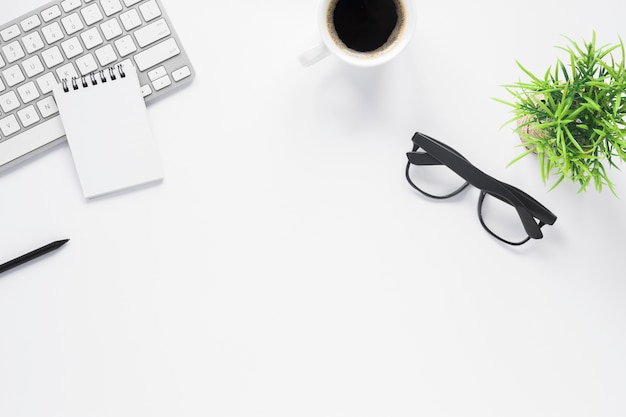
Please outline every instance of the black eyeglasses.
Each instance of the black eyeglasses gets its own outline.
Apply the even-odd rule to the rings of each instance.
[[[425,196],[437,199],[445,199],[457,195],[471,184],[480,190],[478,202],[478,216],[481,224],[486,231],[497,239],[510,245],[522,245],[531,239],[541,239],[543,235],[541,229],[546,224],[553,225],[557,217],[548,209],[526,193],[517,188],[499,181],[476,168],[464,157],[451,147],[424,134],[417,132],[412,139],[414,145],[412,151],[407,153],[406,177],[410,185]],[[445,184],[448,188],[444,191],[440,188],[435,191],[425,189],[436,185],[439,176],[417,171],[425,171],[438,167],[447,167],[445,174],[449,175],[451,169],[457,182],[450,189],[450,183]],[[484,203],[487,196],[496,197],[489,203]]]

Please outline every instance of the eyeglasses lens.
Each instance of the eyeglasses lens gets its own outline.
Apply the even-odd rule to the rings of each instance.
[[[444,198],[451,197],[464,188],[467,184],[464,179],[459,176],[453,171],[444,165],[417,165],[409,164],[407,174],[407,179],[422,192],[431,197],[438,198]]]
[[[518,214],[514,207],[497,198],[485,193],[483,202],[479,202],[479,213],[483,226],[496,236],[509,243],[515,244],[519,244],[523,243],[529,239],[527,232],[525,230]]]

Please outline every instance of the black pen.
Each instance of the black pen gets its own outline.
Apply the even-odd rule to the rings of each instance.
[[[0,266],[0,274],[8,270],[18,266],[59,248],[69,241],[69,239],[65,239],[63,240],[59,240],[48,244],[16,258],[1,265]]]

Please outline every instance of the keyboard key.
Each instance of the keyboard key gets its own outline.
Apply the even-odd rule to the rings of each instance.
[[[86,75],[97,70],[98,66],[92,54],[89,54],[75,60],[79,70],[82,75]]]
[[[130,35],[128,35],[114,42],[120,57],[125,57],[129,55],[137,50],[136,46]]]
[[[155,81],[155,80],[164,76],[167,75],[167,71],[164,66],[161,66],[157,68],[149,72],[148,71],[148,76],[151,81]]]
[[[10,91],[0,96],[0,106],[5,113],[7,113],[19,107],[20,105],[19,101],[15,92],[14,91]]]
[[[155,90],[156,91],[162,90],[162,89],[171,85],[171,81],[170,76],[166,75],[156,80],[152,83]]]
[[[136,9],[132,9],[127,12],[123,13],[120,17],[122,24],[127,31],[129,31],[135,28],[141,26],[142,22]]]
[[[1,78],[0,80],[0,92],[4,91],[6,88],[6,87],[3,81],[2,80]]]
[[[62,39],[64,36],[60,26],[58,22],[54,22],[49,25],[42,28],[42,32],[48,44],[52,44]]]
[[[24,57],[25,55],[23,49],[18,41],[14,41],[9,44],[2,47],[2,51],[3,51],[6,58],[9,63],[12,63]]]
[[[52,72],[48,72],[36,80],[38,86],[42,93],[42,94],[46,94],[52,91],[57,82],[56,78]]]
[[[31,30],[41,25],[41,20],[40,20],[38,15],[34,15],[30,17],[25,19],[20,22],[20,26],[21,26],[23,31],[26,32]]]
[[[101,24],[100,27],[104,36],[106,40],[110,40],[122,34],[122,30],[117,19],[114,18]]]
[[[61,80],[65,79],[69,81],[73,78],[77,78],[80,76],[79,75],[74,66],[74,65],[70,62],[58,68],[56,71],[58,78]]]
[[[62,23],[65,30],[68,35],[71,35],[83,29],[84,26],[78,14],[79,13],[73,13],[61,19],[61,23]]]
[[[161,16],[161,12],[155,0],[151,0],[141,5],[140,4],[139,9],[145,21],[148,22]]]
[[[180,50],[174,38],[170,38],[170,39],[149,48],[141,52],[134,56],[137,66],[140,71],[143,71],[163,62],[168,59],[180,54]]]
[[[67,57],[69,59],[73,58],[83,53],[83,49],[80,42],[77,37],[73,37],[61,43],[61,46]]]
[[[101,5],[103,9],[106,16],[110,16],[121,11],[122,10],[122,6],[119,0],[101,0]]]
[[[141,91],[142,95],[144,98],[152,94],[152,90],[150,86],[148,85],[142,85],[141,87]]]
[[[136,4],[143,0],[124,0],[124,4],[128,7],[130,7],[135,4]]]
[[[28,77],[33,77],[43,72],[44,68],[42,63],[40,59],[37,55],[35,55],[23,61],[22,65]]]
[[[13,114],[0,120],[0,129],[5,136],[9,136],[19,131],[20,127],[16,118]]]
[[[2,71],[2,74],[7,83],[9,87],[16,85],[25,80],[25,78],[19,66],[15,65],[6,69],[6,70]]]
[[[105,66],[117,60],[117,56],[111,44],[108,44],[103,47],[96,50],[96,56],[101,66]]]
[[[100,21],[104,18],[97,4],[93,4],[81,10],[81,13],[84,19],[86,24],[89,26],[95,23]]]
[[[0,32],[0,37],[6,42],[7,42],[19,36],[20,35],[20,31],[17,25],[13,25],[1,31]]]
[[[52,96],[49,96],[37,102],[37,106],[42,116],[45,118],[57,113],[58,111],[57,105]]]
[[[45,45],[43,41],[39,32],[34,32],[29,34],[22,38],[22,41],[28,53],[31,54],[39,50],[44,48]]]
[[[128,68],[132,66],[134,67],[134,65],[131,59],[129,58],[128,58],[124,60],[120,62],[119,61],[119,66],[120,65],[124,68]]]
[[[30,126],[38,122],[40,119],[34,106],[30,105],[17,112],[19,119],[24,127]]]
[[[66,13],[76,9],[80,7],[82,5],[81,4],[80,0],[65,0],[61,2],[61,6]]]
[[[60,16],[61,16],[61,12],[60,8],[56,5],[55,5],[48,8],[41,12],[41,15],[44,21],[44,22],[48,22]]]
[[[135,31],[134,34],[139,46],[144,47],[150,44],[166,37],[170,35],[170,30],[167,24],[164,19],[161,19]]]
[[[51,48],[42,52],[42,57],[45,63],[48,68],[52,68],[58,65],[64,61],[63,55],[57,45]]]
[[[28,103],[38,98],[39,98],[39,93],[36,87],[34,82],[31,81],[27,83],[22,85],[17,88],[18,93],[23,103]]]
[[[174,71],[172,74],[173,79],[177,82],[191,75],[191,72],[188,66],[186,66]]]
[[[93,28],[81,33],[81,37],[87,49],[91,49],[103,43],[103,40],[97,28]]]

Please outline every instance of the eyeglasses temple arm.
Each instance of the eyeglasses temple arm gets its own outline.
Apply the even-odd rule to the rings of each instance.
[[[440,162],[429,154],[424,152],[407,152],[407,157],[409,162],[414,165],[427,166],[442,165]]]

